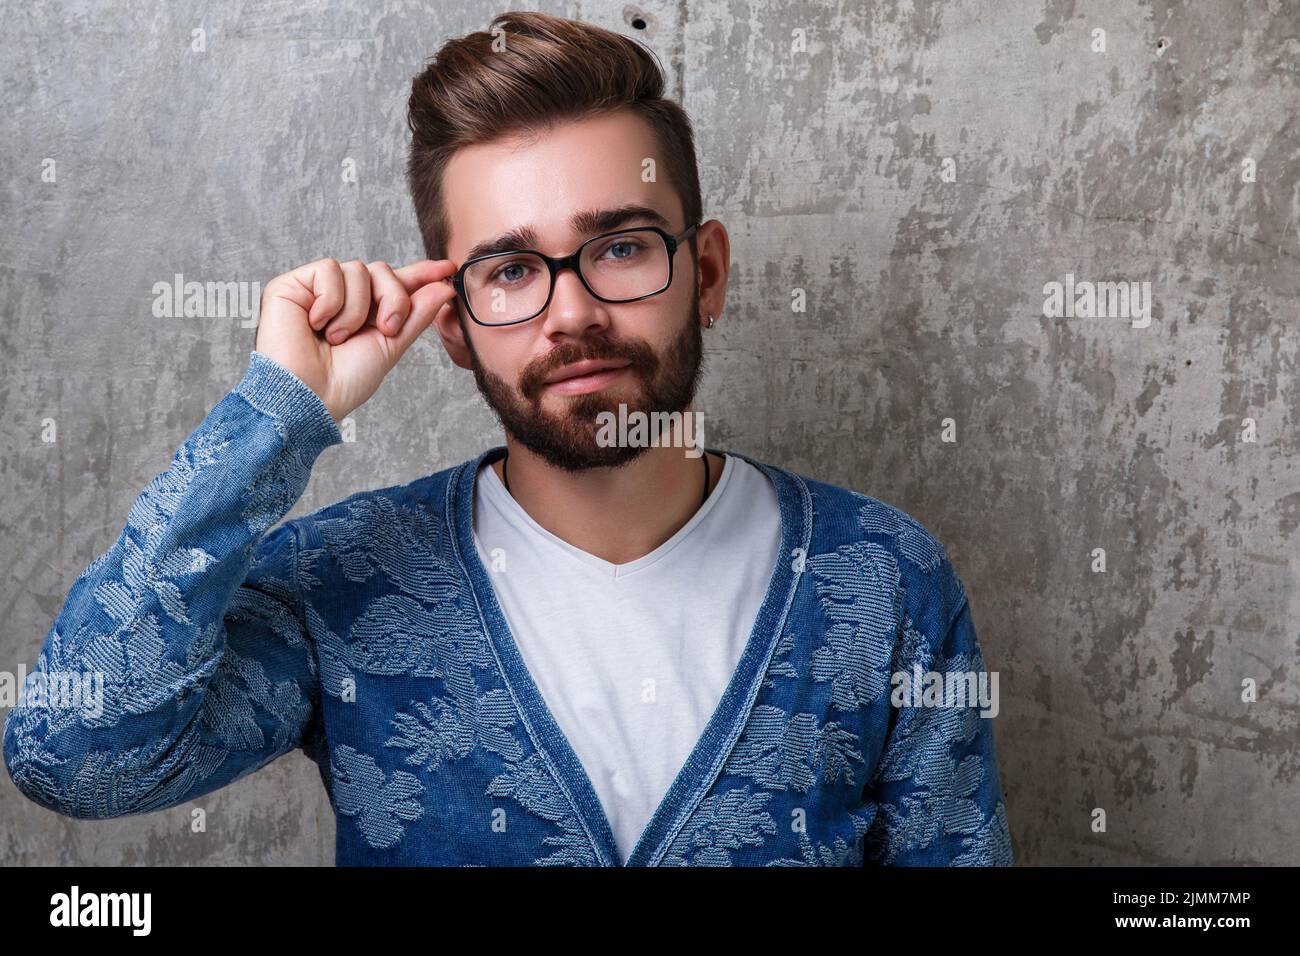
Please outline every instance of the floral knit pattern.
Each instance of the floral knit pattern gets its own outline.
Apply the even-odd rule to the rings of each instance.
[[[304,517],[279,524],[305,490],[315,459],[342,438],[327,410],[304,384],[257,352],[242,382],[217,405],[131,505],[122,534],[78,576],[40,648],[26,690],[88,672],[103,679],[97,711],[29,698],[11,711],[4,726],[4,758],[13,781],[28,798],[62,815],[99,819],[163,810],[208,794],[299,748],[316,764],[336,818],[339,863],[378,865],[668,865],[713,866],[1009,865],[1013,860],[990,723],[973,707],[894,707],[890,679],[900,671],[985,671],[966,592],[938,541],[910,516],[872,498],[759,463],[779,490],[788,567],[779,563],[732,685],[628,861],[621,861],[594,790],[529,681],[467,534],[473,476],[484,456],[401,486],[358,494]]]

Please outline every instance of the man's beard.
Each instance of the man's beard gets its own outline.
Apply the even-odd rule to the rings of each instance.
[[[698,288],[684,322],[662,361],[644,341],[598,337],[563,343],[522,371],[518,391],[501,377],[484,369],[467,335],[477,387],[510,436],[555,467],[574,472],[594,467],[621,466],[645,453],[647,445],[600,445],[596,437],[604,426],[596,416],[607,411],[620,420],[618,405],[625,402],[629,419],[639,410],[653,423],[655,413],[683,412],[692,401],[703,369],[702,336],[698,318]],[[586,359],[629,360],[625,376],[606,388],[582,394],[562,396],[564,409],[557,413],[543,410],[540,403],[544,393],[546,377],[562,366]],[[635,379],[640,385],[632,399],[619,397],[621,388]]]

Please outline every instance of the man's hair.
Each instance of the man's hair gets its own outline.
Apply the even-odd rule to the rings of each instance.
[[[648,122],[667,169],[663,171],[678,194],[688,226],[699,222],[702,206],[692,127],[683,108],[663,96],[664,77],[653,51],[635,40],[596,26],[542,13],[513,11],[496,16],[489,29],[448,41],[413,80],[407,120],[413,136],[407,167],[408,181],[426,254],[429,259],[447,259],[448,224],[442,190],[443,171],[455,150],[517,133],[536,134],[566,121],[590,118],[626,107]],[[689,242],[693,259],[697,254],[694,234]],[[496,29],[505,32],[493,50]]]

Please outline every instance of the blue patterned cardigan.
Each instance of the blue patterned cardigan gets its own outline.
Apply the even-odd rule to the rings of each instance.
[[[524,664],[472,539],[472,496],[477,468],[503,453],[501,448],[402,486],[360,493],[297,520],[282,520],[302,494],[317,455],[343,438],[323,404],[299,379],[257,351],[242,382],[221,400],[134,502],[118,541],[76,578],[26,683],[66,673],[103,675],[102,708],[28,696],[9,712],[4,729],[4,761],[20,792],[45,808],[76,818],[101,819],[159,810],[197,799],[300,747],[317,765],[336,818],[338,865],[1010,865],[1012,854],[990,724],[975,706],[893,706],[891,674],[985,671],[964,587],[939,542],[909,515],[875,499],[741,456],[771,477],[779,496],[784,548],[739,663],[706,727],[627,859],[622,860],[595,790]]]

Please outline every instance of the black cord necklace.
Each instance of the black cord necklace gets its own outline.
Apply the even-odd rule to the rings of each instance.
[[[707,451],[701,455],[704,465],[704,481],[701,505],[706,502],[709,494],[710,472],[710,468]],[[509,494],[510,492],[507,469],[508,465],[508,450],[502,457],[502,475],[504,487]]]

